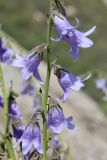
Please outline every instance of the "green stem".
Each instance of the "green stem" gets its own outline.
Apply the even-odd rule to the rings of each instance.
[[[0,78],[2,90],[4,102],[4,133],[7,134],[8,128],[8,100],[6,90],[4,79],[2,71],[2,68],[0,64]]]
[[[8,95],[6,90],[5,83],[3,75],[1,63],[0,65],[0,79],[2,90],[3,97],[4,103],[4,128],[5,142],[7,147],[8,153],[10,158],[12,158],[12,160],[15,160],[15,157],[14,152],[12,146],[11,140],[8,134],[9,134],[8,123]]]
[[[52,20],[50,14],[49,17],[47,25],[47,69],[46,82],[45,87],[44,102],[44,106],[43,110],[44,114],[43,125],[43,160],[46,160],[47,152],[47,121],[46,116],[47,118],[46,114],[47,116],[47,103],[48,99],[49,85],[50,81],[51,67],[50,60],[50,56],[51,50],[50,52],[51,44],[51,22]],[[52,0],[50,0],[50,12],[52,8]]]

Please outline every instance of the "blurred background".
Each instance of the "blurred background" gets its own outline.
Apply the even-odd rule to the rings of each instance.
[[[90,48],[86,49],[80,49],[80,57],[77,62],[73,62],[72,56],[68,57],[66,56],[66,52],[70,47],[64,42],[58,43],[60,44],[54,43],[52,44],[53,50],[52,54],[53,58],[57,55],[60,56],[58,60],[61,65],[72,72],[78,75],[83,74],[87,72],[92,72],[92,77],[86,82],[86,86],[83,90],[90,96],[98,102],[99,102],[102,110],[107,114],[107,107],[106,102],[102,101],[101,98],[103,96],[103,92],[95,88],[94,76],[97,70],[97,73],[106,72],[107,68],[107,30],[106,32],[107,26],[107,0],[89,0],[91,1],[85,0],[65,0],[65,4],[67,12],[67,16],[74,26],[76,23],[74,19],[76,17],[80,19],[80,23],[79,30],[84,32],[88,30],[95,25],[97,26],[96,32],[89,37],[94,41],[94,45]],[[46,23],[47,15],[49,4],[49,0],[44,0],[46,1],[40,0],[10,0],[6,1],[4,0],[0,0],[0,22],[2,25],[2,29],[11,36],[15,38],[20,44],[28,50],[32,49],[35,46],[41,43],[46,41]],[[53,37],[56,37],[54,26],[53,28]]]
[[[76,75],[81,75],[91,71],[92,75],[91,78],[84,83],[86,84],[83,90],[86,94],[82,92],[72,94],[68,102],[63,104],[64,112],[67,115],[72,114],[74,117],[74,124],[76,124],[79,130],[74,132],[64,132],[67,143],[70,147],[71,155],[75,157],[74,160],[107,160],[107,101],[103,101],[102,98],[105,94],[100,90],[96,89],[95,81],[98,77],[102,77],[104,76],[107,80],[107,0],[65,0],[65,4],[68,18],[70,22],[74,25],[76,24],[75,17],[77,17],[80,21],[80,25],[78,28],[79,31],[85,32],[95,25],[97,26],[96,32],[89,37],[89,38],[93,40],[94,44],[91,48],[85,49],[80,49],[80,57],[77,62],[73,62],[72,56],[67,57],[66,54],[70,47],[67,43],[63,42],[58,43],[52,42],[52,59],[54,60],[58,54],[58,63],[63,66],[66,70],[70,71]],[[37,45],[41,43],[46,42],[46,36],[47,24],[46,24],[49,5],[49,0],[0,0],[0,22],[2,25],[2,30],[14,38],[15,38],[18,43],[27,50],[30,50]],[[31,101],[27,98],[23,96],[21,100],[19,96],[19,105],[23,108],[22,112],[26,114],[27,112],[27,118],[31,116]],[[15,70],[12,73],[9,67],[8,67],[3,70],[6,77],[9,72],[10,81],[12,78],[16,80],[16,84],[19,88],[22,82],[21,75],[19,76],[20,72]],[[52,89],[57,95],[59,91],[56,85],[52,83]],[[58,36],[53,25],[52,32],[52,36],[54,37]],[[43,75],[45,75],[44,69],[45,67],[43,65]],[[25,100],[22,99],[25,98]]]

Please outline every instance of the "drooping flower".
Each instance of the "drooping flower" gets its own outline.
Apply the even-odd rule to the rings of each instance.
[[[72,121],[73,120],[72,116],[67,118],[68,119],[65,119],[62,108],[60,107],[58,103],[55,104],[52,104],[52,106],[49,106],[48,111],[48,126],[47,124],[48,129],[54,131],[52,132],[59,134],[57,133],[61,133],[64,128],[73,129],[76,127],[69,121]]]
[[[13,136],[18,140],[22,135],[24,128],[23,124],[22,123],[22,114],[20,112],[19,107],[15,100],[15,97],[11,95],[9,98],[8,114],[9,118],[9,124],[13,125],[12,126],[13,132]],[[0,105],[3,109],[4,105],[4,102],[2,97],[0,95]]]
[[[35,88],[28,79],[27,81],[24,81],[20,92],[21,92],[22,95],[25,94],[31,95],[29,96],[35,95]]]
[[[7,63],[9,64],[12,63],[14,55],[14,53],[12,49],[7,46],[6,45],[4,41],[3,42],[2,38],[0,38],[0,62]]]
[[[22,152],[25,157],[29,152],[33,145],[35,149],[38,153],[42,154],[42,150],[41,137],[40,129],[37,123],[34,124],[30,123],[25,129],[21,137],[14,147],[14,148],[18,147],[16,146],[22,142]]]
[[[55,64],[54,70],[54,74],[57,76],[58,80],[59,83],[64,93],[63,96],[59,97],[59,99],[60,99],[64,102],[66,101],[69,95],[72,90],[77,91],[79,91],[84,85],[82,81],[84,80],[79,79],[81,78],[74,75],[71,73],[70,73],[62,68],[60,67],[62,66],[56,65]]]
[[[47,45],[43,44],[39,46],[33,51],[31,51],[31,52],[27,57],[23,58],[19,56],[18,56],[16,60],[13,61],[12,65],[16,67],[21,67],[22,69],[22,73],[24,80],[28,80],[32,75],[42,84],[43,84],[43,81],[42,81],[40,76],[38,70],[39,65],[42,60],[43,56],[43,53],[44,47]]]
[[[13,123],[10,125],[12,125],[13,135],[16,139],[17,141],[22,135],[24,130],[24,126],[22,122],[22,120],[23,118],[18,105],[15,100],[15,97],[11,95],[9,99],[9,109],[8,107],[9,111],[9,123]]]
[[[100,89],[104,92],[105,96],[103,98],[104,101],[107,101],[107,83],[106,79],[103,78],[101,79],[96,80],[96,88]]]
[[[79,55],[79,47],[86,48],[90,47],[94,44],[93,43],[89,38],[86,37],[91,34],[95,31],[96,27],[96,26],[93,27],[88,31],[84,33],[81,32],[76,29],[76,27],[72,26],[68,20],[62,15],[60,15],[60,17],[56,15],[54,17],[54,23],[59,34],[59,37],[55,39],[52,38],[52,40],[58,42],[62,40],[65,40],[71,47],[71,48],[67,53],[68,55],[73,54],[74,60],[76,61],[78,59]],[[78,19],[77,22],[78,24]]]

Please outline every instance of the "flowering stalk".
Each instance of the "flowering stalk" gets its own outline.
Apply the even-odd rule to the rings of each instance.
[[[9,136],[8,121],[8,96],[6,90],[4,79],[2,71],[1,63],[0,65],[0,78],[2,90],[4,102],[4,128],[5,142],[7,147],[8,153],[10,158],[12,158],[12,160],[15,160],[15,157],[11,142],[10,136]]]
[[[51,14],[52,6],[53,2],[52,1],[54,0],[50,0],[50,11],[48,20],[47,25],[47,70],[46,81],[45,88],[44,101],[43,112],[44,116],[43,123],[43,160],[46,160],[47,144],[47,119],[46,121],[47,107],[48,95],[49,89],[50,77],[51,71],[50,56],[51,51],[50,53],[51,39],[51,25],[52,21]]]

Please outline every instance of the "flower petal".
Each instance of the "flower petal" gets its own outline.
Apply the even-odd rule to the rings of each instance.
[[[32,144],[28,139],[24,139],[22,142],[22,151],[23,155],[26,155],[28,153],[32,146]]]
[[[62,109],[60,107],[56,108],[57,107],[53,105],[52,109],[49,109],[48,112],[48,128],[54,132],[55,133],[60,133],[65,126],[65,124],[63,123],[65,119],[64,116]]]
[[[64,89],[62,88],[64,92],[63,96],[60,96],[59,99],[62,100],[63,103],[66,101],[69,95],[70,90],[68,89]]]
[[[71,116],[69,117],[65,120],[67,125],[67,128],[70,129],[74,129],[75,127],[76,126],[69,121],[72,121],[73,119],[73,117]]]
[[[85,85],[80,81],[82,80],[78,79],[74,82],[75,83],[70,86],[70,88],[73,90],[78,91]]]
[[[75,60],[77,60],[79,56],[79,47],[86,48],[91,47],[93,45],[93,41],[86,37],[87,36],[94,32],[96,28],[96,26],[92,27],[88,32],[83,33],[77,30],[76,27],[78,26],[73,27],[66,18],[66,16],[65,18],[62,14],[61,17],[63,18],[61,18],[57,16],[55,16],[54,21],[56,28],[60,36],[59,38],[55,39],[53,39],[54,41],[59,42],[60,40],[64,40],[73,48],[69,50],[67,54],[68,55],[69,55],[73,52],[74,61]],[[78,19],[76,19],[77,23],[77,25],[80,23]]]
[[[88,48],[92,46],[93,45],[93,41],[88,38],[84,36],[80,36],[82,37],[78,39],[78,46],[84,48]]]
[[[35,69],[33,73],[33,75],[43,86],[44,83],[41,78],[39,74],[37,69]]]
[[[77,45],[72,45],[72,47],[67,53],[67,55],[73,54],[74,60],[76,61],[79,57],[79,49]]]
[[[62,15],[60,16],[63,18],[61,18],[57,16],[55,16],[54,21],[54,22],[59,33],[62,33],[64,30],[72,28],[72,27],[68,20]]]
[[[68,121],[68,126],[67,124],[68,129],[74,129],[75,127],[75,125],[69,122]]]
[[[66,120],[65,117],[63,113],[63,111],[59,104],[54,101],[52,99],[52,105],[51,102],[49,103],[48,116],[48,129],[51,129],[54,133],[58,134],[66,127],[70,129],[74,129],[74,125],[69,122],[72,120],[72,116],[67,118]],[[55,102],[55,104],[53,103]]]
[[[32,73],[29,69],[29,67],[25,67],[22,69],[22,73],[24,80],[28,80],[32,74]]]
[[[41,142],[40,140],[40,142],[36,140],[34,140],[33,143],[35,149],[41,154],[43,153]]]
[[[17,55],[17,59],[14,59],[12,63],[13,66],[18,67],[24,67],[24,61],[22,57],[18,56]]]
[[[53,132],[57,134],[61,133],[65,126],[66,125],[62,123],[61,125],[57,126],[51,126],[50,129],[52,129]]]

